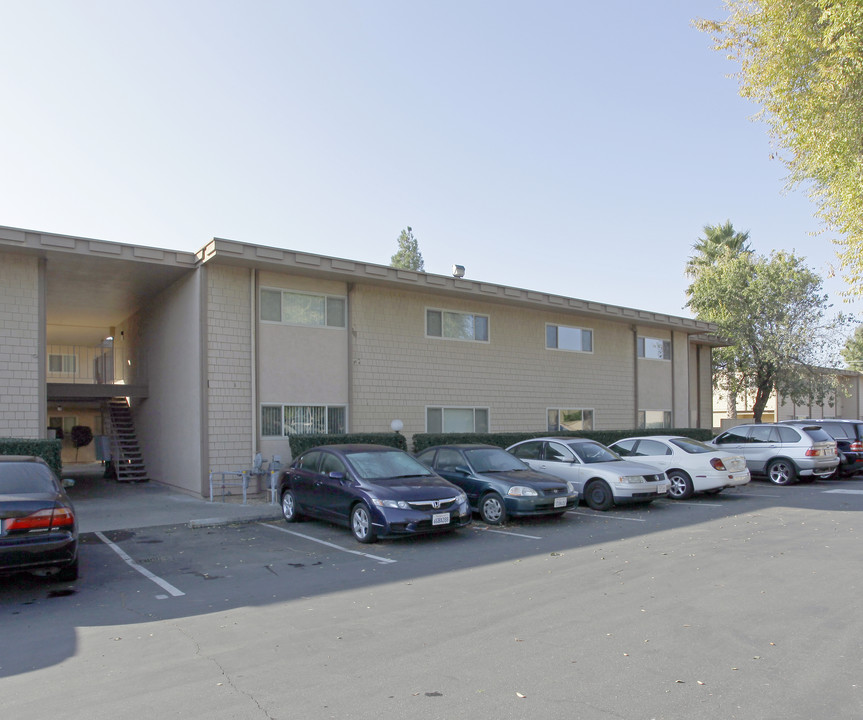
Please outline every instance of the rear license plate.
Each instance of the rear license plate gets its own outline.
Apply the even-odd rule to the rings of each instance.
[[[566,497],[555,497],[554,500],[554,508],[566,507],[567,499]]]
[[[432,515],[432,524],[433,526],[449,524],[450,520],[450,513],[437,513]]]
[[[657,487],[657,494],[665,494],[667,491],[667,486],[665,485],[661,485]]]

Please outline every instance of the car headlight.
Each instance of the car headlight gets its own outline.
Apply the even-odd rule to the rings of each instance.
[[[462,493],[457,496],[455,500],[456,504],[466,504],[467,502],[467,497],[465,493]]]
[[[533,497],[538,496],[538,492],[534,489],[529,487],[523,486],[514,486],[509,489],[507,495],[515,497]]]
[[[569,488],[569,493],[574,494],[578,492],[578,489],[575,483],[571,481],[567,481],[568,488]]]
[[[645,481],[643,476],[637,475],[633,475],[629,476],[618,476],[618,482],[623,483],[644,483]]]
[[[409,509],[409,506],[407,502],[399,500],[372,498],[372,502],[376,505],[380,507],[398,509]]]

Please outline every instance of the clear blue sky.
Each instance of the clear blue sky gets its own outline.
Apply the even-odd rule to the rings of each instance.
[[[756,250],[793,249],[822,275],[835,260],[829,236],[810,236],[819,227],[804,193],[783,194],[785,170],[771,155],[766,128],[750,119],[756,108],[738,97],[734,65],[710,49],[710,39],[690,26],[693,17],[725,17],[720,0],[625,1],[321,0],[0,0],[0,164],[0,225],[193,251],[214,236],[387,264],[403,227],[412,226],[429,272],[449,274],[452,263],[464,264],[469,278],[686,316],[684,265],[703,226],[731,220],[738,230],[749,230]],[[837,304],[844,283],[836,278],[825,284]]]

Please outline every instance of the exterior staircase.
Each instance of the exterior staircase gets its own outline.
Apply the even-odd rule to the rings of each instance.
[[[112,398],[107,405],[107,414],[105,426],[111,439],[111,463],[117,482],[145,482],[149,480],[138,441],[136,436],[131,409],[126,398]]]

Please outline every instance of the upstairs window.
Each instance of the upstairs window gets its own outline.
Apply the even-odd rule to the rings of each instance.
[[[77,356],[73,354],[48,354],[48,372],[54,374],[59,374],[72,375],[76,373],[77,369]]]
[[[666,360],[671,360],[671,341],[657,338],[643,337],[639,336],[637,340],[638,346],[638,358]]]
[[[260,295],[260,315],[262,321],[302,326],[346,328],[346,301],[344,297],[314,294],[272,289],[262,289]]]
[[[430,337],[436,337],[448,339],[487,342],[489,338],[489,316],[433,309],[426,309],[426,335]]]
[[[546,347],[550,349],[555,349],[579,352],[593,352],[593,331],[589,329],[548,324],[546,327]]]

